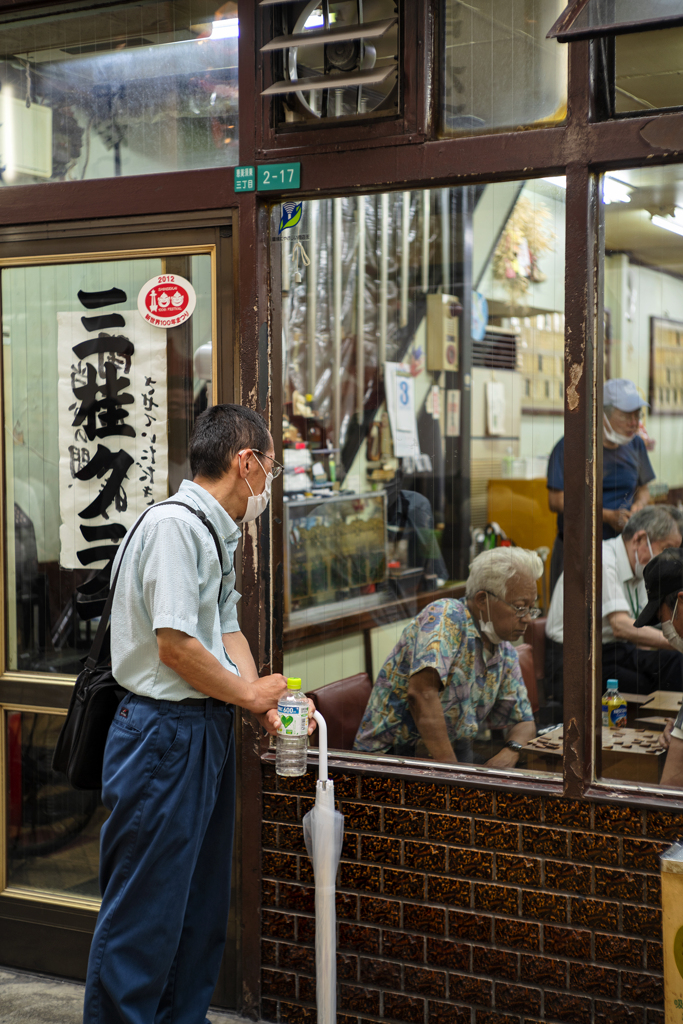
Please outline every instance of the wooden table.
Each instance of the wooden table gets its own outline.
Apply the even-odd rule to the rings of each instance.
[[[659,744],[660,732],[646,729],[623,728],[614,730],[602,728],[602,777],[617,780],[658,784],[663,770],[665,751]],[[530,741],[525,747],[528,770],[560,772],[563,749],[563,725]]]
[[[678,691],[671,691],[657,690],[648,695],[644,703],[641,704],[640,709],[641,714],[652,712],[656,714],[666,713],[675,718],[682,707],[683,695]]]

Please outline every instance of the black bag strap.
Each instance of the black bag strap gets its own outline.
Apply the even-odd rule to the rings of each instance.
[[[149,511],[159,506],[155,505],[147,509],[142,513],[126,536],[115,576],[112,582],[100,619],[90,652],[85,662],[86,669],[92,670],[97,667],[109,623],[115,589],[127,547],[134,534]],[[220,604],[223,582],[223,561],[220,541],[213,525],[206,514],[201,510],[180,501],[167,500],[162,504],[169,505],[180,505],[196,515],[209,531],[214,541],[221,570],[221,579],[218,596],[218,603]]]

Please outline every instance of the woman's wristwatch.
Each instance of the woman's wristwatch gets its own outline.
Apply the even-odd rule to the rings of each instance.
[[[514,740],[508,740],[504,745],[509,748],[518,754],[523,750],[522,744]]]

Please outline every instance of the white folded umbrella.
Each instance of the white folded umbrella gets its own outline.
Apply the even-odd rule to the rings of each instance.
[[[314,807],[303,818],[303,828],[306,847],[313,864],[315,882],[316,942],[316,983],[318,1024],[336,1024],[336,876],[342,848],[344,821],[343,815],[334,808],[334,783],[328,778],[327,759],[327,730],[324,718],[316,711],[314,715],[319,727],[319,775],[316,786],[316,798]]]

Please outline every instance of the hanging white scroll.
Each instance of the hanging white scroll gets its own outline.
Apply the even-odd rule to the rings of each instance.
[[[168,497],[167,403],[166,394],[166,331],[147,324],[134,309],[90,317],[74,312],[58,312],[59,390],[60,563],[64,568],[99,569],[109,564],[124,533],[147,506]]]

